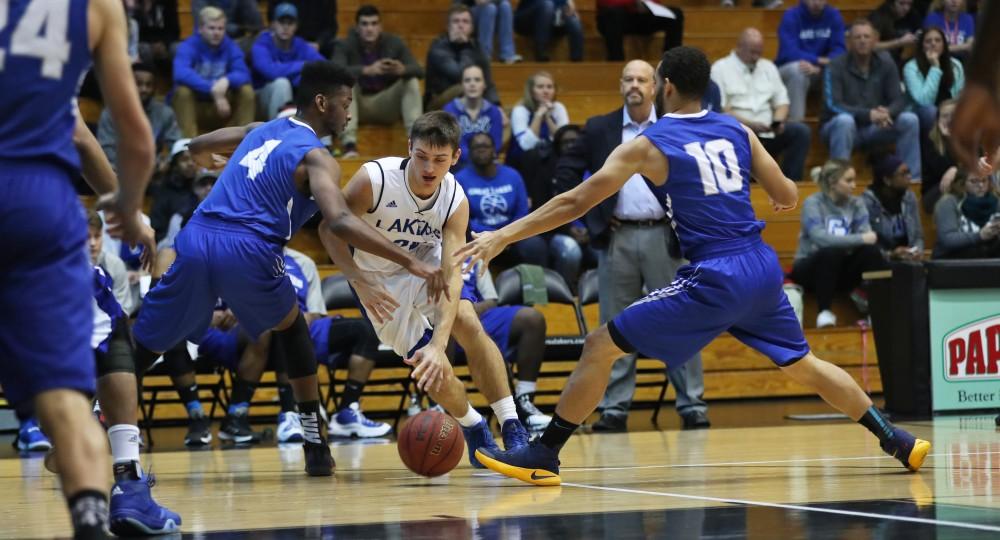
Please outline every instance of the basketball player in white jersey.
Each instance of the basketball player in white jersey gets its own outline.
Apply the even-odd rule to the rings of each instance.
[[[352,256],[346,243],[320,227],[322,241],[351,284],[380,339],[415,368],[412,375],[418,386],[460,422],[468,444],[472,466],[482,468],[475,456],[475,448],[497,448],[486,422],[469,403],[463,383],[455,375],[444,351],[451,335],[466,350],[473,380],[490,403],[499,420],[506,449],[525,446],[529,435],[518,419],[508,384],[502,354],[482,327],[470,302],[458,302],[463,280],[450,254],[465,241],[470,207],[462,189],[449,170],[459,158],[460,127],[452,115],[439,111],[422,115],[411,127],[408,158],[388,157],[369,162],[360,168],[343,191],[350,209],[386,237],[425,263],[439,264],[446,272],[448,294],[434,302],[428,298],[425,282],[391,261],[357,250]]]

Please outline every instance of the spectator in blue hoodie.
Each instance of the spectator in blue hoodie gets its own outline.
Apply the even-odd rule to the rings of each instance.
[[[281,107],[293,100],[293,88],[299,84],[302,66],[306,62],[324,59],[316,49],[311,46],[303,39],[296,36],[298,25],[298,9],[290,3],[282,3],[276,6],[270,30],[262,33],[254,42],[251,53],[255,84],[259,106],[266,114],[268,119],[275,118]]]
[[[244,55],[236,43],[226,35],[226,18],[224,12],[217,8],[209,6],[200,11],[198,33],[181,42],[177,49],[173,64],[174,84],[173,107],[184,138],[193,138],[202,132],[224,125],[232,126],[249,124],[254,119],[255,99],[249,70],[244,60]]]
[[[465,192],[469,202],[469,227],[473,232],[494,231],[526,215],[529,209],[526,187],[520,174],[513,168],[497,163],[497,155],[494,138],[488,133],[475,133],[468,142],[471,165],[458,172],[455,176]],[[543,237],[534,236],[515,243],[509,248],[510,264],[526,263],[543,266],[547,263],[547,246]]]
[[[827,4],[827,0],[802,0],[799,6],[794,7],[785,12],[778,29],[779,47],[776,63],[789,95],[789,114],[787,120],[793,122],[802,121],[805,115],[805,102],[810,86],[818,82],[822,71],[829,61],[845,52],[845,26],[840,12]]]
[[[484,97],[486,86],[483,70],[477,65],[473,64],[466,67],[462,70],[462,81],[463,95],[455,98],[443,106],[443,110],[455,117],[458,121],[462,131],[460,142],[461,155],[453,170],[458,171],[465,167],[469,163],[470,149],[470,142],[473,135],[483,132],[490,134],[495,145],[495,151],[499,153],[503,135],[503,114],[499,106],[491,102]]]

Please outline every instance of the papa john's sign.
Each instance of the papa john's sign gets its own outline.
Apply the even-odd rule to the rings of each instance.
[[[963,289],[959,290],[933,290],[929,292],[930,312],[932,380],[933,407],[934,411],[1000,408],[1000,290],[988,289]]]

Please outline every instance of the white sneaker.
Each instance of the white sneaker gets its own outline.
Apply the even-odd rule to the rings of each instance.
[[[301,423],[300,415],[296,412],[293,411],[280,413],[278,417],[277,440],[278,443],[300,442],[304,441],[304,432]]]
[[[543,430],[548,426],[551,421],[551,416],[543,414],[534,404],[532,400],[533,394],[523,394],[518,396],[515,400],[519,415],[525,427],[531,431]]]
[[[355,402],[348,407],[340,410],[330,420],[328,431],[331,436],[365,438],[382,437],[391,432],[392,428],[388,423],[372,421],[366,418],[360,409],[359,405]]]
[[[828,310],[823,310],[817,315],[816,326],[818,328],[823,328],[836,326],[837,322],[836,315],[832,311]]]

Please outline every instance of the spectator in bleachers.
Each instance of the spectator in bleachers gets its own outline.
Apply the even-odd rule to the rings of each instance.
[[[198,32],[179,44],[174,60],[173,69],[175,83],[173,105],[182,134],[189,139],[218,125],[243,126],[253,121],[255,110],[255,99],[250,73],[239,46],[225,34],[226,15],[216,7],[207,7],[200,11]]]
[[[468,142],[469,165],[455,174],[469,201],[469,226],[472,232],[494,231],[526,215],[529,211],[526,188],[520,174],[513,168],[497,163],[496,143],[488,131],[472,134]],[[513,265],[523,263],[546,266],[548,257],[546,242],[543,237],[534,236],[510,245],[506,261]]]
[[[499,155],[503,134],[503,114],[499,107],[484,97],[485,84],[483,72],[478,65],[469,65],[462,70],[462,95],[444,105],[443,110],[454,116],[458,121],[462,131],[460,142],[461,155],[453,170],[457,171],[462,169],[469,163],[470,153],[470,144],[472,136],[478,133],[489,133],[495,145],[495,152]]]
[[[200,15],[202,9],[206,7],[214,7],[220,9],[226,15],[225,32],[231,39],[252,38],[263,29],[263,23],[256,0],[191,0],[191,10],[195,18],[194,24],[197,28],[203,21]]]
[[[918,42],[922,27],[922,18],[913,8],[913,0],[886,0],[869,14],[869,18],[878,35],[878,42],[875,48],[889,53],[898,66],[903,66],[903,52],[909,53]]]
[[[278,4],[288,2],[295,6],[299,14],[299,24],[297,35],[317,49],[324,58],[328,58],[332,56],[338,31],[337,0],[268,0],[268,9],[269,19],[273,20],[275,9]]]
[[[989,176],[980,176],[963,170],[959,170],[949,188],[937,203],[934,209],[934,220],[936,228],[937,238],[933,251],[933,258],[961,259],[990,258],[1000,257],[1000,200],[998,188]]]
[[[530,76],[526,81],[523,97],[513,108],[511,114],[511,139],[506,157],[506,163],[524,173],[519,164],[524,153],[533,151],[537,148],[549,146],[552,136],[558,128],[569,123],[569,116],[565,106],[556,99],[556,85],[551,73],[540,71]]]
[[[144,111],[151,126],[156,147],[157,165],[154,175],[164,174],[169,164],[169,153],[173,145],[180,137],[180,130],[173,110],[160,100],[154,97],[156,86],[152,65],[137,63],[132,66],[133,76]],[[117,148],[118,134],[110,115],[109,111],[106,107],[102,112],[98,123],[97,138],[112,167],[117,171]]]
[[[775,62],[778,66],[789,96],[789,121],[802,121],[805,116],[806,97],[811,86],[819,82],[824,68],[835,58],[843,54],[846,50],[844,38],[844,25],[840,12],[835,8],[828,5],[826,0],[801,0],[800,5],[791,8],[784,13],[778,29],[779,48]]]
[[[943,31],[936,27],[926,28],[921,38],[921,44],[914,57],[905,64],[903,74],[906,90],[911,105],[918,116],[922,135],[927,135],[936,120],[938,105],[944,101],[957,98],[964,86],[964,71],[961,62],[951,56]]]
[[[188,150],[189,139],[180,139],[174,143],[171,149],[166,176],[153,193],[153,202],[150,214],[151,225],[154,229],[157,242],[161,241],[167,233],[170,220],[173,215],[183,211],[196,203],[193,198],[191,187],[197,173],[197,167]]]
[[[659,17],[650,12],[644,3],[633,0],[597,0],[597,27],[605,42],[606,50],[606,60],[611,61],[624,61],[625,55],[623,43],[625,34],[650,35],[661,31],[665,33],[663,51],[682,45],[684,21],[683,9],[672,5],[668,9],[674,13],[675,18]]]
[[[473,31],[472,14],[466,5],[454,4],[448,11],[447,28],[446,33],[435,39],[428,51],[426,64],[427,68],[424,102],[426,111],[441,109],[444,105],[463,92],[463,71],[467,66],[475,65],[481,68],[485,85],[485,99],[493,103],[499,104],[499,96],[491,78],[489,57],[485,56],[472,36]]]
[[[424,74],[423,68],[419,65],[402,39],[396,35],[383,32],[380,14],[375,6],[365,4],[358,9],[355,16],[356,25],[338,45],[333,60],[347,68],[357,81],[354,88],[348,123],[341,137],[345,157],[357,157],[357,133],[359,122],[385,124],[391,124],[402,118],[406,132],[423,112],[423,106],[419,83]]]
[[[173,247],[177,235],[192,216],[198,206],[208,195],[217,180],[218,174],[213,171],[203,169],[199,171],[189,186],[187,196],[177,200],[178,204],[168,221],[165,233],[158,241],[158,249]]]
[[[930,132],[927,141],[922,146],[922,161],[923,180],[921,187],[921,201],[925,212],[932,214],[936,204],[943,194],[948,192],[958,170],[952,153],[950,141],[950,124],[956,105],[956,100],[946,100],[939,105],[937,120]]]
[[[920,260],[923,255],[924,246],[923,233],[918,203],[914,194],[909,188],[910,174],[908,167],[894,155],[886,153],[873,158],[873,183],[863,192],[862,197],[868,212],[870,226],[877,236],[877,244],[886,258],[893,260]]]
[[[138,24],[139,56],[141,62],[154,64],[160,69],[169,68],[173,54],[172,49],[180,38],[180,30],[178,18],[178,8],[176,0],[137,0],[133,15]]]
[[[251,55],[258,106],[265,114],[267,119],[274,119],[281,108],[293,100],[295,87],[299,84],[302,67],[305,62],[320,60],[324,60],[320,53],[303,39],[296,36],[299,16],[296,7],[290,3],[282,3],[276,6],[269,30],[261,33],[252,46]]]
[[[88,248],[92,265],[101,267],[112,280],[113,284],[112,292],[115,298],[127,315],[133,314],[138,308],[138,304],[134,302],[131,294],[127,268],[122,260],[116,254],[103,250],[103,241],[104,221],[100,214],[90,209],[87,213],[88,233]]]
[[[499,45],[498,56],[501,62],[509,65],[523,60],[522,56],[516,53],[513,32],[513,10],[509,0],[460,0],[463,4],[471,8],[473,15],[479,47],[488,59],[492,59],[494,37]]]
[[[749,28],[742,32],[735,48],[729,55],[712,64],[711,78],[719,86],[721,93],[722,111],[731,115],[755,132],[766,150],[775,157],[783,154],[781,166],[783,174],[794,181],[801,180],[806,158],[810,145],[811,131],[804,123],[787,121],[789,106],[788,94],[775,63],[761,57],[764,46],[763,36],[757,29]]]
[[[931,10],[927,15],[924,21],[924,28],[935,27],[943,30],[951,52],[955,56],[961,60],[968,58],[971,51],[975,35],[975,18],[966,11],[965,0],[935,0],[931,5]]]
[[[906,110],[906,97],[901,90],[898,69],[887,53],[874,51],[875,33],[870,23],[864,19],[853,22],[849,31],[850,52],[830,62],[825,75],[821,136],[830,147],[830,158],[849,161],[854,148],[861,146],[870,149],[874,146],[895,143],[897,155],[909,166],[914,182],[919,182],[921,177],[919,120],[915,114]]]
[[[552,34],[568,34],[571,61],[578,62],[583,60],[583,32],[582,25],[573,0],[520,0],[516,9],[514,19],[515,30],[520,34],[533,37],[535,62],[549,62],[548,50]]]
[[[816,295],[818,304],[817,329],[837,325],[837,317],[831,310],[834,294],[839,291],[852,291],[852,297],[858,298],[861,294],[857,287],[862,281],[862,272],[885,268],[887,264],[877,244],[877,234],[872,230],[867,209],[861,198],[854,195],[856,173],[848,161],[830,160],[823,166],[817,179],[821,190],[805,199],[801,212],[801,227],[798,246],[790,278]]]

